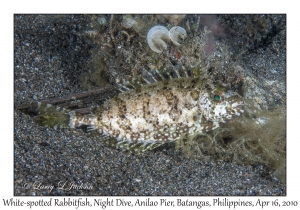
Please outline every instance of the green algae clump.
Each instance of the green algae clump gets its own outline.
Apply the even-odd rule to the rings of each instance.
[[[244,165],[255,165],[262,164],[268,167],[280,181],[285,182],[286,178],[286,106],[280,106],[271,110],[258,110],[253,108],[251,112],[240,117],[234,119],[226,123],[221,127],[209,133],[188,139],[183,139],[177,143],[176,148],[178,149],[182,149],[188,158],[198,158],[204,160],[221,160]]]

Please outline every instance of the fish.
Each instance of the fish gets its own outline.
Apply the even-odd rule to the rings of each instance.
[[[72,129],[83,128],[88,132],[96,131],[103,142],[109,142],[117,148],[124,150],[132,151],[138,154],[158,147],[167,143],[179,141],[184,138],[188,138],[197,134],[203,134],[218,128],[223,123],[227,122],[234,117],[239,116],[243,113],[243,98],[238,93],[219,84],[209,77],[207,73],[207,68],[196,66],[187,68],[180,66],[173,67],[162,70],[143,70],[141,75],[135,77],[131,77],[118,83],[118,87],[119,93],[95,108],[92,112],[83,114],[69,109],[40,102],[32,102],[29,110],[38,113],[34,120],[37,124],[56,128],[63,127]]]

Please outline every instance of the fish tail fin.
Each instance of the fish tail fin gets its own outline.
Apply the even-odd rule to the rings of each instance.
[[[56,128],[70,128],[69,124],[70,120],[70,110],[60,107],[40,102],[31,102],[29,108],[20,111],[33,117],[33,119],[35,123],[41,126],[46,126]]]
[[[35,123],[41,126],[46,126],[56,128],[77,128],[81,127],[87,132],[93,130],[94,130],[93,122],[92,121],[91,114],[86,115],[78,113],[62,107],[56,106],[50,104],[39,102],[31,102],[30,107],[21,111],[34,117],[33,119]]]

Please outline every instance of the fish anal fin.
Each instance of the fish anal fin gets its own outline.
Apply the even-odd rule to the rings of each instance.
[[[137,143],[125,141],[121,141],[117,143],[116,148],[124,151],[128,151],[137,155],[138,155],[144,152],[149,151],[161,146],[166,143]]]

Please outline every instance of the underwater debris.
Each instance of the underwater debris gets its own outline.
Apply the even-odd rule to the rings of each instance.
[[[171,40],[175,46],[180,46],[180,43],[178,43],[179,39],[185,39],[185,38],[187,35],[185,29],[181,27],[177,26],[171,28],[169,32],[166,27],[162,26],[153,26],[149,31],[147,35],[147,41],[150,48],[155,52],[160,53],[167,48],[167,44],[163,41],[165,40],[166,41]]]

